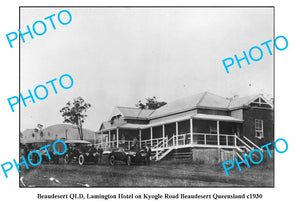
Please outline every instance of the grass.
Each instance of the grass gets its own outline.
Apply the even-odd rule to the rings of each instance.
[[[182,163],[177,161],[163,161],[158,163],[154,163],[149,166],[139,165],[128,166],[121,162],[114,166],[109,166],[106,159],[101,164],[95,165],[86,165],[80,166],[77,164],[61,164],[57,165],[53,164],[43,164],[28,170],[23,170],[20,175],[24,184],[28,187],[82,187],[86,184],[92,187],[273,187],[273,166],[271,163],[258,165],[251,165],[251,167],[242,166],[241,173],[236,167],[229,171],[230,177],[226,176],[221,163],[214,165],[200,164],[189,162]],[[20,187],[25,186],[20,182]]]

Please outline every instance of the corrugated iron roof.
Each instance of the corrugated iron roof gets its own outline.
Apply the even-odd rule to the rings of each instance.
[[[207,92],[203,92],[198,94],[182,98],[172,101],[165,105],[155,110],[143,109],[128,107],[122,107],[118,106],[117,108],[122,114],[125,118],[140,119],[153,120],[151,119],[167,116],[172,114],[179,113],[190,110],[198,108],[210,109],[225,110],[230,110],[242,107],[246,105],[250,104],[250,102],[259,97],[263,97],[265,99],[262,94],[254,95],[238,98],[230,99]],[[200,118],[207,119],[216,119],[228,121],[233,121],[240,122],[241,120],[234,118],[230,116],[212,115],[202,114],[198,114],[197,118],[202,119]],[[105,129],[110,129],[116,126],[112,127],[109,122],[103,122]],[[135,128],[157,125],[153,123],[146,125],[134,125],[136,126],[131,128]],[[165,119],[168,120],[175,120],[173,119]]]
[[[191,96],[190,96],[173,101],[161,107],[153,112],[150,116],[150,118],[153,118],[168,115],[168,114],[180,112],[188,110],[199,107],[200,108],[214,108],[223,109],[227,110],[230,100],[229,100],[225,98],[208,92],[203,92],[205,93],[201,93]]]
[[[147,109],[142,109],[130,107],[123,107],[117,106],[117,107],[121,113],[122,113],[124,117],[131,118],[147,119],[155,110]]]
[[[228,108],[231,109],[241,107],[248,104],[248,103],[256,97],[260,96],[258,95],[249,95],[251,96],[247,96],[239,98],[235,98],[230,101]]]

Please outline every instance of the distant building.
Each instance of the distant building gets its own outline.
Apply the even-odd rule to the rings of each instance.
[[[126,107],[116,107],[110,117],[110,120],[102,123],[98,132],[101,136],[102,145],[107,150],[117,147],[123,147],[128,150],[131,146],[134,138],[138,138],[140,148],[144,148],[146,144],[151,146],[153,151],[153,159],[158,160],[162,159],[170,153],[180,153],[180,150],[194,154],[196,150],[209,148],[210,149],[218,149],[220,155],[220,150],[235,150],[234,154],[239,156],[244,152],[248,152],[252,149],[274,141],[274,132],[273,105],[261,94],[239,98],[229,99],[207,92],[206,92],[176,100],[165,105],[155,110],[142,109]]]

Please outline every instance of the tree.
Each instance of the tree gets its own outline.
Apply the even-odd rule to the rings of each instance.
[[[140,99],[139,101],[136,105],[136,107],[140,108],[141,109],[156,109],[161,107],[167,104],[166,102],[162,101],[158,101],[158,98],[155,96],[154,96],[151,98],[152,97],[146,98],[146,103],[144,104]]]
[[[86,113],[87,109],[91,107],[91,104],[87,103],[85,103],[84,99],[81,97],[80,97],[73,99],[73,100],[72,104],[71,101],[67,102],[65,107],[63,107],[60,111],[61,114],[62,112],[62,116],[64,119],[63,123],[69,123],[73,125],[78,131],[80,139],[83,140],[83,135],[82,126],[86,117],[87,117]]]
[[[38,134],[39,132],[40,138],[41,139],[44,135],[43,131],[42,128],[43,130],[43,125],[41,124],[37,124],[37,128],[35,130],[37,129]]]

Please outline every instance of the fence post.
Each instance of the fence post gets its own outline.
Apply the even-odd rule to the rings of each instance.
[[[175,138],[173,133],[173,148],[175,145]]]
[[[204,143],[206,146],[206,134],[204,134]]]
[[[228,135],[226,135],[226,146],[228,146]]]
[[[158,146],[156,149],[156,160],[158,160]]]
[[[234,146],[237,146],[237,138],[235,137],[237,137],[235,133],[234,138]]]

